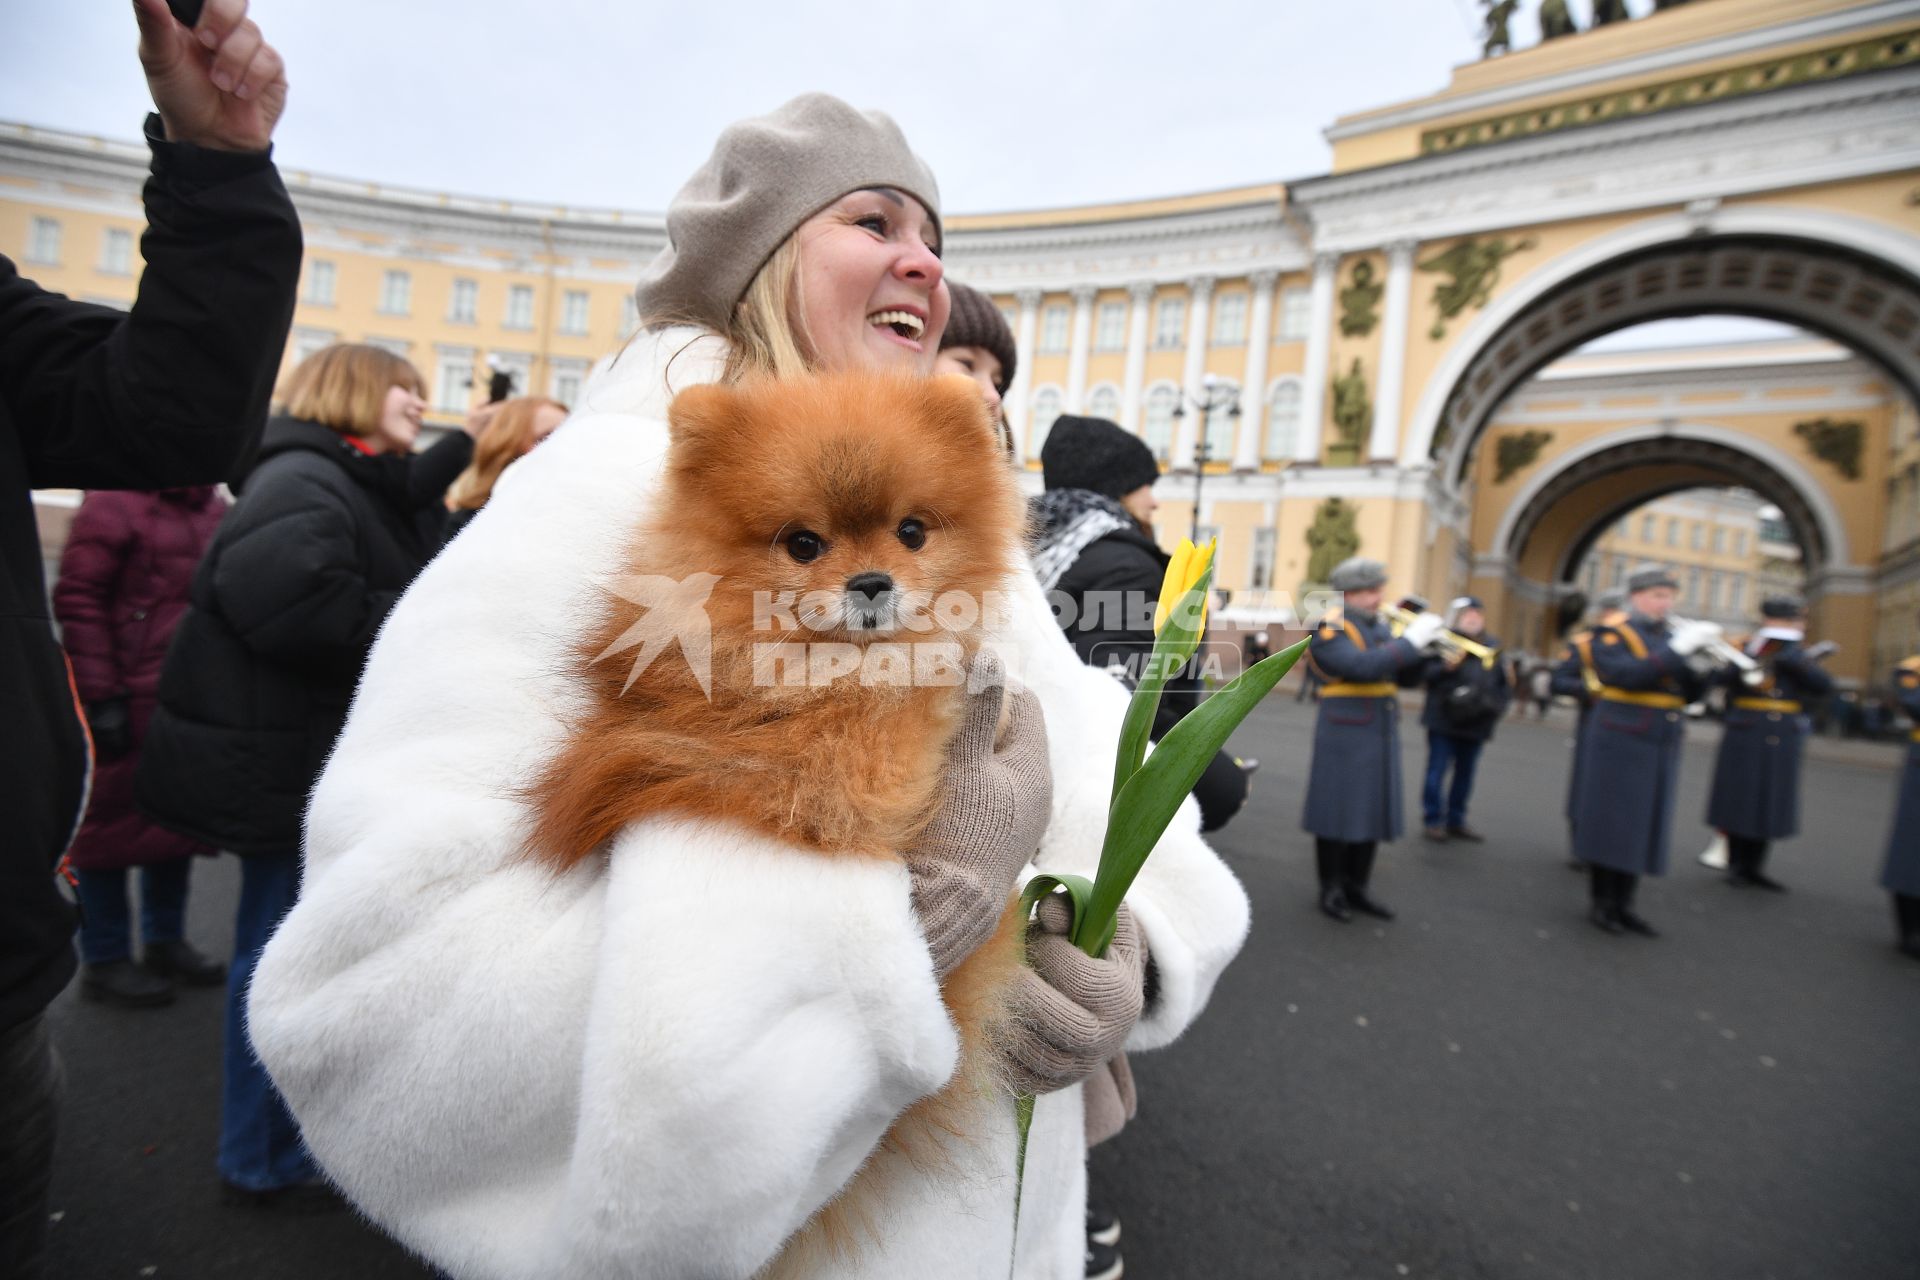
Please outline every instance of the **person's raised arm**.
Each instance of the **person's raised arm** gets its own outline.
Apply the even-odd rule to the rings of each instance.
[[[136,0],[141,58],[158,111],[145,126],[154,164],[144,192],[149,225],[141,241],[145,268],[131,313],[75,302],[20,278],[12,262],[0,257],[0,384],[34,487],[151,488],[213,482],[238,473],[257,439],[291,322],[302,247],[298,218],[270,158],[269,140],[286,98],[285,69],[246,14],[246,0],[210,0],[192,31],[174,21],[163,0]]]

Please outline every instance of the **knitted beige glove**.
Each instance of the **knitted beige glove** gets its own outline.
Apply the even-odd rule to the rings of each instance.
[[[1028,968],[1022,971],[1010,996],[1011,1032],[1005,1049],[1013,1085],[1025,1092],[1040,1094],[1064,1088],[1085,1079],[1116,1056],[1143,1009],[1147,953],[1129,909],[1123,902],[1118,914],[1116,934],[1104,958],[1089,957],[1066,938],[1072,912],[1062,894],[1043,899],[1028,933]]]
[[[992,935],[1021,874],[1037,849],[1051,813],[1052,787],[1045,722],[1037,696],[1022,688],[1009,700],[1007,729],[997,749],[995,744],[1005,691],[1004,671],[998,659],[983,651],[974,679],[981,687],[969,696],[962,726],[950,748],[942,805],[915,845],[904,853],[911,874],[913,903],[932,955],[936,974],[942,978]]]

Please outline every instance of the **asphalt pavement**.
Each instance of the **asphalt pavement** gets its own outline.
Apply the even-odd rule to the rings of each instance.
[[[1129,1278],[1550,1277],[1571,1280],[1912,1280],[1920,1269],[1920,965],[1893,950],[1891,908],[1874,883],[1894,804],[1894,749],[1808,761],[1802,836],[1779,847],[1769,868],[1793,888],[1784,897],[1729,887],[1691,861],[1710,836],[1700,821],[1713,757],[1706,741],[1686,753],[1673,874],[1643,887],[1639,907],[1665,934],[1658,940],[1605,937],[1584,922],[1584,880],[1566,869],[1561,811],[1571,716],[1505,724],[1484,758],[1471,821],[1491,837],[1483,846],[1405,840],[1383,850],[1374,885],[1400,919],[1337,925],[1315,912],[1311,842],[1298,828],[1313,710],[1279,693],[1244,725],[1233,747],[1262,761],[1252,801],[1216,842],[1253,898],[1254,931],[1204,1016],[1180,1043],[1134,1060],[1142,1114],[1091,1158],[1095,1193],[1120,1215]],[[134,1280],[141,1277],[392,1280],[433,1274],[348,1213],[296,1218],[220,1206],[214,1177],[222,992],[194,989],[167,1010],[127,1012],[80,1003],[69,989],[51,1015],[69,1082],[54,1180],[53,1275],[61,1280]],[[189,927],[203,949],[229,947],[238,864],[225,858],[198,864]],[[1409,820],[1414,820],[1425,743],[1411,714],[1403,722]]]

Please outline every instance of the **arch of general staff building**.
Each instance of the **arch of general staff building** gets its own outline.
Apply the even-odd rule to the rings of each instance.
[[[1334,121],[1330,173],[1305,180],[1094,207],[947,217],[949,271],[996,297],[1016,331],[1021,367],[1007,404],[1034,489],[1047,425],[1058,412],[1099,413],[1141,433],[1164,460],[1162,539],[1197,529],[1220,536],[1219,582],[1236,593],[1225,619],[1278,620],[1345,553],[1387,560],[1400,589],[1438,601],[1469,590],[1488,599],[1495,631],[1538,651],[1585,551],[1620,514],[1650,497],[1697,485],[1742,485],[1780,507],[1802,546],[1817,629],[1843,643],[1835,673],[1864,684],[1920,638],[1920,445],[1911,404],[1920,388],[1920,0],[1697,0],[1455,69],[1442,91]],[[452,196],[287,172],[309,246],[288,364],[332,340],[373,341],[410,356],[428,377],[443,422],[462,410],[474,369],[491,357],[524,387],[572,400],[592,365],[632,328],[631,281],[665,241],[661,216]],[[0,125],[0,242],[30,276],[72,295],[123,303],[133,295],[124,237],[139,230],[143,148]],[[1598,335],[1649,320],[1718,311],[1789,320],[1850,352],[1757,364],[1753,353],[1701,354],[1696,367],[1572,372],[1566,354]],[[1193,407],[1211,383],[1237,395],[1203,422]]]

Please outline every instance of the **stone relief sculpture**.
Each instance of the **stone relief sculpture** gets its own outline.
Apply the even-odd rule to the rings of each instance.
[[[1385,287],[1377,281],[1374,269],[1370,262],[1363,260],[1355,264],[1350,285],[1340,292],[1342,311],[1340,325],[1342,335],[1349,337],[1363,337],[1371,334],[1378,321],[1377,308]]]
[[[1349,463],[1357,460],[1360,444],[1370,427],[1373,413],[1368,385],[1361,358],[1355,357],[1347,374],[1333,379],[1331,384],[1334,423],[1341,443],[1333,448],[1343,451],[1347,456],[1339,460]]]
[[[1803,439],[1810,453],[1831,465],[1850,481],[1861,477],[1860,461],[1865,424],[1857,420],[1837,421],[1826,417],[1795,424],[1794,433]]]
[[[1358,553],[1361,543],[1356,527],[1357,510],[1338,497],[1331,497],[1317,510],[1313,523],[1304,536],[1310,550],[1306,582],[1312,585],[1325,584],[1333,568],[1344,560]]]
[[[1496,444],[1496,463],[1495,484],[1503,484],[1516,472],[1529,466],[1537,459],[1543,447],[1553,439],[1553,432],[1530,430],[1501,435]]]
[[[1505,259],[1535,246],[1536,242],[1531,236],[1511,243],[1504,237],[1467,237],[1436,256],[1418,264],[1420,270],[1445,274],[1448,278],[1435,286],[1432,300],[1437,312],[1430,336],[1437,341],[1445,336],[1447,324],[1469,306],[1478,308],[1485,305],[1499,279],[1501,264]]]

